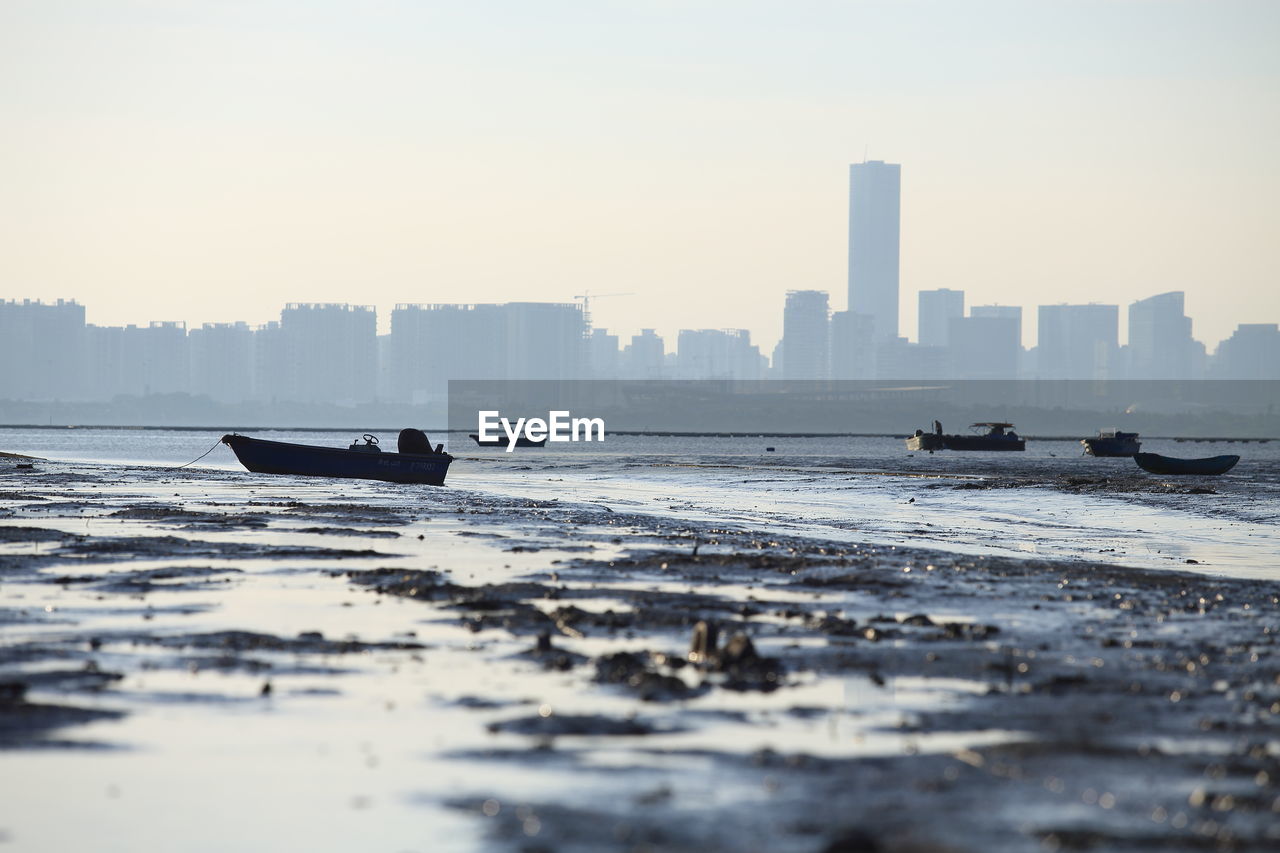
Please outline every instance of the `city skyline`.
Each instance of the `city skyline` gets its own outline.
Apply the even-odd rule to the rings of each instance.
[[[1035,311],[1041,344],[1028,348],[1021,344],[1021,306],[973,306],[965,313],[963,291],[921,291],[921,343],[877,335],[873,315],[831,309],[826,291],[788,291],[782,311],[785,334],[768,358],[746,329],[683,329],[671,340],[647,329],[629,339],[589,324],[586,309],[580,303],[398,304],[390,316],[390,333],[379,335],[375,307],[345,303],[289,303],[280,310],[279,320],[251,327],[245,322],[211,323],[190,329],[173,320],[113,327],[87,323],[85,307],[77,302],[0,301],[0,363],[19,366],[0,374],[0,402],[103,402],[178,394],[223,403],[365,405],[378,402],[436,405],[448,399],[448,382],[457,379],[537,380],[596,379],[955,380],[1280,379],[1280,323],[1243,323],[1212,352],[1192,336],[1182,292],[1157,294],[1130,304],[1125,317],[1131,344],[1120,344],[1120,306],[1103,304],[1041,305]]]
[[[627,336],[645,328],[747,327],[767,350],[783,332],[776,306],[789,290],[824,290],[842,311],[847,273],[846,168],[863,159],[902,162],[900,333],[914,334],[918,290],[963,289],[970,305],[1076,303],[1097,296],[1124,305],[1154,293],[1182,291],[1198,337],[1213,349],[1242,317],[1280,319],[1280,247],[1272,239],[1280,177],[1271,153],[1280,130],[1280,8],[1265,2],[828,3],[580,4],[385,4],[361,14],[345,4],[17,3],[0,8],[0,173],[0,284],[5,297],[79,298],[95,323],[122,324],[147,316],[188,322],[269,321],[282,303],[301,300],[375,304],[384,319],[397,302],[567,301],[584,292],[632,292],[593,303],[596,323]],[[1033,342],[1037,325],[1027,312],[1022,337]]]

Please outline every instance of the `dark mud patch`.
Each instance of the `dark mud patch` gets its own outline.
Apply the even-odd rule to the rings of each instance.
[[[683,730],[680,726],[666,724],[634,717],[620,718],[594,714],[586,715],[563,714],[552,712],[548,708],[547,712],[490,723],[487,727],[490,732],[514,734],[543,738],[566,736],[643,736],[659,732],[670,733]]]
[[[287,531],[298,533],[337,536],[346,536],[391,539],[398,538],[403,534],[396,531],[339,527],[314,527],[296,528]]]
[[[251,507],[271,507],[281,509],[281,515],[287,518],[301,518],[321,520],[330,520],[354,525],[359,524],[379,526],[402,525],[410,523],[414,520],[413,514],[398,508],[371,504],[341,503],[324,504],[308,503],[297,501],[267,502],[261,501],[251,501],[246,504]]]
[[[141,636],[135,640],[140,644],[154,644],[170,648],[211,650],[234,653],[255,652],[283,652],[297,654],[334,655],[361,653],[376,650],[420,650],[426,648],[423,644],[405,641],[367,642],[352,638],[337,640],[326,639],[320,632],[304,632],[291,639],[268,634],[245,631],[220,631],[216,632],[161,637]]]
[[[1182,480],[1168,480],[1140,474],[1122,475],[1071,475],[1020,476],[1014,477],[990,476],[947,485],[931,484],[924,488],[949,488],[955,490],[991,490],[1046,487],[1072,494],[1121,495],[1137,495],[1218,494],[1211,479],[1193,477]]]
[[[124,716],[122,712],[104,709],[50,704],[29,701],[26,696],[29,686],[25,681],[5,680],[0,682],[0,749],[68,747],[88,746],[54,739],[50,735],[59,730],[101,720],[118,719]]]
[[[27,690],[70,692],[86,691],[93,692],[101,691],[125,678],[122,673],[99,670],[95,665],[91,664],[80,669],[60,670],[41,670],[0,676],[0,680],[10,685],[21,685]],[[3,699],[4,690],[0,688],[0,699]]]
[[[104,575],[61,576],[50,578],[51,582],[63,585],[85,585],[97,591],[123,594],[140,595],[158,592],[188,591],[213,588],[231,581],[231,575],[242,574],[242,570],[230,567],[169,567],[163,568],[125,572],[110,572]]]
[[[267,513],[221,513],[191,510],[180,507],[164,505],[149,505],[128,507],[108,514],[108,518],[127,520],[147,521],[151,523],[176,526],[186,529],[260,529],[268,527],[271,516]]]
[[[56,558],[75,558],[90,562],[116,561],[132,559],[154,559],[167,557],[245,559],[334,559],[380,557],[393,556],[369,549],[353,550],[298,546],[282,546],[236,542],[217,543],[170,536],[150,537],[122,537],[78,536],[66,542],[50,556]]]
[[[33,527],[0,525],[0,544],[60,541],[73,535],[64,532],[52,529]]]
[[[447,703],[453,706],[475,710],[491,710],[521,705],[527,705],[536,703],[532,699],[522,700],[499,700],[473,695],[465,695]]]

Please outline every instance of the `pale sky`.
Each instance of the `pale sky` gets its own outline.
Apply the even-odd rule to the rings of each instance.
[[[395,302],[571,301],[575,294],[631,292],[594,301],[595,323],[627,336],[647,326],[673,338],[679,328],[748,328],[767,354],[779,334],[787,289],[828,289],[834,309],[846,307],[847,165],[867,157],[902,163],[902,332],[914,339],[917,290],[963,288],[967,304],[1023,304],[1029,345],[1038,303],[1119,302],[1184,289],[1197,336],[1212,348],[1240,322],[1280,322],[1280,2],[1231,0],[891,0],[497,0],[341,2],[257,0],[3,0],[0,11],[0,298],[77,298],[96,324],[272,320],[289,300],[375,304],[384,326]]]

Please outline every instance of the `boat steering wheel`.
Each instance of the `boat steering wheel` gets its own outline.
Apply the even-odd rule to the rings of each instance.
[[[365,433],[362,437],[367,445],[378,445],[379,441],[375,435]]]

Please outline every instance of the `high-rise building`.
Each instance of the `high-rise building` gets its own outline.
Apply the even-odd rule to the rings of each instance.
[[[391,362],[389,373],[392,394],[398,400],[419,403],[445,400],[448,380],[489,380],[506,378],[507,324],[503,306],[495,304],[397,304],[391,315],[391,338],[388,351]]]
[[[121,393],[133,395],[173,394],[189,391],[189,354],[186,325],[180,321],[152,321],[147,326],[129,325],[123,328],[121,340]]]
[[[1116,379],[1116,359],[1118,348],[1118,305],[1087,304],[1040,306],[1038,310],[1038,339],[1036,368],[1039,379]]]
[[[874,316],[876,336],[880,339],[893,339],[899,335],[900,166],[879,160],[850,165],[848,311]]]
[[[107,401],[119,394],[125,393],[124,370],[124,328],[117,326],[99,326],[90,323],[86,328],[86,344],[88,359],[85,374],[89,386],[85,399],[93,401]]]
[[[1027,366],[1022,341],[1023,310],[1021,306],[993,305],[971,306],[969,310],[969,316],[973,318],[1000,318],[1013,321],[1013,326],[1015,337],[1014,345],[1018,362],[1018,370],[1015,375],[1020,377]]]
[[[1229,338],[1220,343],[1214,355],[1212,375],[1218,378],[1231,379],[1280,379],[1280,325],[1273,323],[1256,323],[1252,324],[1240,324]]]
[[[868,315],[847,311],[832,313],[830,326],[831,334],[831,379],[873,379],[876,375],[876,362],[877,344],[874,332],[874,318]]]
[[[215,400],[225,402],[242,402],[252,396],[253,382],[253,332],[245,322],[230,323],[207,323],[188,332],[188,345],[190,360],[190,378],[189,389],[192,394],[206,395]]]
[[[280,330],[283,341],[287,387],[282,390],[285,399],[297,402],[351,405],[375,400],[377,385],[376,315],[373,307],[332,303],[326,304],[290,303],[281,313]]]
[[[1022,344],[1021,327],[1023,316],[1023,310],[1021,306],[993,305],[971,306],[969,310],[969,316],[984,318],[990,317],[1012,319],[1017,322],[1019,331],[1018,336],[1018,345]]]
[[[964,291],[943,288],[934,290],[921,290],[918,295],[918,344],[925,346],[944,347],[948,345],[951,319],[964,317]]]
[[[631,341],[623,350],[621,359],[622,377],[630,379],[661,379],[665,373],[665,341],[652,329],[642,329],[641,334],[632,336]]]
[[[910,343],[904,336],[891,339],[881,339],[876,345],[876,379],[909,379],[913,380],[945,378],[948,373],[946,358],[948,352],[947,348],[926,346]]]
[[[783,353],[783,379],[826,379],[829,375],[829,317],[828,294],[824,291],[805,290],[787,292],[784,312]]]
[[[56,303],[48,304],[37,301],[0,300],[0,399],[21,400],[74,400],[91,389],[84,376],[87,352],[87,339],[84,307],[76,302],[59,299]]]
[[[391,335],[386,349],[389,356],[388,385],[395,399],[411,402],[435,402],[445,399],[448,380],[539,379],[570,379],[586,377],[589,343],[584,330],[582,306],[572,303],[509,303],[505,304],[398,304],[391,315]],[[601,329],[601,343],[608,338]]]
[[[551,303],[521,302],[502,305],[507,321],[507,359],[505,375],[509,379],[575,379],[584,377],[586,354],[585,335],[586,331],[582,305],[574,303]]]
[[[271,403],[294,399],[288,373],[285,340],[279,321],[271,321],[253,329],[252,335],[253,399]]]
[[[950,322],[948,351],[949,355],[949,377],[959,379],[1013,379],[1018,377],[1021,350],[1020,341],[1020,317],[982,315],[975,313],[970,316],[953,318]]]
[[[686,330],[679,331],[676,367],[676,379],[713,379],[756,380],[762,378],[764,359],[757,347],[751,344],[749,331],[741,329],[719,330],[714,329]]]
[[[1194,377],[1193,366],[1196,360],[1197,346],[1192,337],[1192,320],[1184,314],[1184,292],[1169,292],[1131,303],[1128,313],[1129,378],[1144,379],[1185,379]]]
[[[620,356],[619,337],[609,333],[605,328],[592,328],[587,343],[588,348],[587,357],[590,377],[601,379],[615,379],[619,377],[619,360]]]

